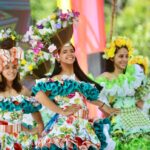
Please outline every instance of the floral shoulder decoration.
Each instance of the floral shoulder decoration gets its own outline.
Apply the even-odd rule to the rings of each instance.
[[[32,49],[36,54],[40,52],[42,50],[47,49],[52,53],[55,49],[56,51],[56,45],[52,44],[50,40],[52,36],[61,30],[77,22],[78,20],[79,12],[71,11],[68,10],[65,14],[61,9],[58,9],[58,10],[46,18],[43,19],[38,21],[35,26],[30,26],[29,30],[28,30],[24,36],[23,40],[24,42],[28,42],[31,44],[32,48]],[[48,47],[45,47],[45,45],[48,45]]]
[[[37,54],[33,54],[35,53],[31,50],[27,50],[25,51],[24,52],[24,60],[23,58],[20,62],[20,74],[22,78],[26,76],[27,75],[31,75],[33,74],[33,70],[36,69],[38,69],[38,66],[44,62],[48,61],[52,64],[54,64],[54,58],[49,56],[51,55],[50,54],[45,52],[41,51]]]
[[[148,74],[149,61],[148,57],[140,56],[142,55],[136,55],[138,56],[134,56],[129,60],[128,64],[138,64],[142,66],[143,66],[144,70],[144,73],[147,74]]]
[[[50,91],[51,91],[49,97],[51,100],[55,98],[55,96],[59,95],[60,96],[67,96],[75,92],[79,92],[80,93],[89,100],[91,101],[98,100],[98,98],[99,92],[97,88],[90,84],[85,82],[78,82],[74,80],[67,80],[57,81],[59,80],[53,81],[51,80],[47,82],[40,82],[36,84],[37,85],[32,88],[33,95],[34,93],[35,95],[40,91],[42,90],[43,92]]]
[[[124,46],[127,47],[127,48],[129,52],[129,57],[132,55],[133,51],[133,49],[132,44],[130,40],[124,37],[118,37],[113,41],[112,41],[109,47],[105,49],[105,54],[102,56],[106,59],[109,59],[114,57],[116,49],[116,48],[120,48]]]
[[[0,42],[2,42],[4,40],[8,38],[10,38],[15,41],[19,41],[21,39],[20,35],[18,35],[15,31],[10,28],[8,28],[0,30]]]
[[[0,98],[0,110],[5,111],[10,111],[8,112],[15,111],[23,110],[24,113],[29,114],[27,113],[32,113],[38,111],[42,108],[42,105],[36,101],[34,97],[26,97],[22,95],[17,95],[19,96],[12,96],[7,98],[1,97]]]

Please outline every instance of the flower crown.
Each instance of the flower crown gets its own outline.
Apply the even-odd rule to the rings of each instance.
[[[129,60],[128,64],[138,64],[143,66],[144,68],[145,75],[146,74],[148,74],[148,70],[149,62],[148,57],[144,57],[140,55],[136,56],[134,56]]]
[[[20,40],[20,36],[13,30],[11,28],[8,28],[0,30],[0,42],[1,42],[6,39],[9,38],[10,38],[14,41],[19,41]]]
[[[125,46],[126,47],[127,47],[129,54],[129,56],[131,56],[133,52],[133,49],[131,41],[128,39],[123,37],[120,37],[116,38],[112,43],[111,41],[110,47],[105,49],[105,51],[104,58],[107,59],[113,58],[115,54],[116,48],[120,48]]]
[[[63,13],[61,9],[58,9],[58,10],[46,18],[43,19],[37,22],[36,26],[30,26],[29,30],[28,30],[24,36],[23,41],[25,42],[29,42],[31,45],[34,52],[34,53],[38,53],[42,50],[46,50],[48,49],[51,53],[58,48],[55,44],[51,39],[54,35],[57,35],[57,33],[68,27],[72,25],[73,23],[78,21],[79,12],[71,11],[67,10],[69,11],[67,13]],[[67,36],[66,32],[65,34],[64,32],[65,36]],[[57,38],[61,41],[61,39]]]
[[[23,52],[23,50],[19,47],[14,47],[9,50],[9,51],[4,49],[0,49],[0,74],[2,71],[4,66],[8,64],[10,62],[11,62],[16,65],[18,65],[18,60],[22,59],[24,57]]]

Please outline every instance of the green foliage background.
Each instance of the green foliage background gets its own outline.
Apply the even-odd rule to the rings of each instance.
[[[114,34],[112,35],[116,36],[120,35],[121,36],[126,36],[130,38],[131,38],[132,41],[134,46],[137,51],[137,53],[150,57],[150,13],[150,0],[144,0],[140,1],[134,0],[118,0],[117,3],[117,11],[114,24]],[[105,6],[106,29],[107,41],[109,41],[110,25],[111,9],[111,5],[108,0]],[[121,4],[119,3],[125,3],[123,5],[121,8]]]

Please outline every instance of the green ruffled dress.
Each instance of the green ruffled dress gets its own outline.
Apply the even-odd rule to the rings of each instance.
[[[142,85],[145,78],[144,74],[140,66],[136,65],[129,65],[127,69],[125,74],[121,74],[115,79],[109,80],[104,77],[98,77],[96,80],[103,88],[99,96],[99,99],[114,108],[120,108],[122,112],[118,115],[114,116],[111,117],[112,128],[112,132],[113,138],[116,142],[116,150],[146,150],[150,149],[150,121],[148,117],[143,111],[136,107],[136,103],[137,99],[136,94],[136,90]]]

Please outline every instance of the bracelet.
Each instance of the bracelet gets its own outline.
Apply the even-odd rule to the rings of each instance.
[[[101,109],[105,104],[104,102],[101,107],[98,108]]]

